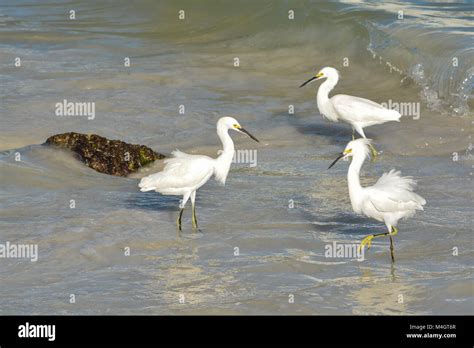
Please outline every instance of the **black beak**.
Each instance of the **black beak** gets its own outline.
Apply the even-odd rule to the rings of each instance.
[[[257,142],[259,142],[259,140],[253,136],[253,135],[243,128],[239,128],[239,130],[247,135],[252,139]]]
[[[338,157],[334,160],[328,168],[329,169],[333,167],[339,160],[345,156],[344,153],[340,153]]]
[[[312,78],[308,80],[301,85],[300,84],[299,88],[303,87],[314,80],[318,78],[316,77],[312,77]]]

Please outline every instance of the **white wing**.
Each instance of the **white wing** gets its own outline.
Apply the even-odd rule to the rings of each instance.
[[[215,160],[207,156],[197,155],[191,155],[177,150],[172,153],[174,157],[164,160],[165,166],[162,171],[148,176],[141,179],[139,186],[143,192],[153,190],[167,194],[179,193],[184,190],[195,188],[205,183],[209,177],[214,173],[214,164]]]
[[[365,188],[367,189],[368,197],[370,201],[379,212],[395,212],[415,210],[423,210],[423,205],[427,203],[424,198],[413,192],[417,182],[410,177],[404,177],[400,176],[400,172],[392,169],[389,173],[386,173],[381,176],[374,186]]]
[[[388,109],[377,103],[367,99],[346,95],[335,95],[330,99],[334,108],[341,117],[343,119],[349,120],[352,122],[360,122],[365,124],[366,126],[371,125],[379,124],[390,121],[398,121],[401,116],[400,113],[395,110]]]

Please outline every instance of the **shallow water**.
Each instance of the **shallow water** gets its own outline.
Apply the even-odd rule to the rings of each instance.
[[[419,2],[395,3],[280,1],[209,1],[199,5],[192,1],[166,1],[62,2],[5,1],[0,8],[0,106],[1,242],[38,244],[39,260],[1,259],[0,314],[473,314],[472,249],[472,119],[473,56],[472,7],[468,2],[444,4]],[[371,184],[384,172],[394,167],[418,179],[418,191],[427,201],[425,211],[400,224],[395,243],[397,263],[391,266],[387,240],[376,239],[365,260],[325,258],[325,246],[332,243],[357,243],[367,234],[385,230],[383,225],[352,213],[346,185],[347,162],[342,162],[329,171],[325,170],[351,136],[347,125],[328,123],[319,115],[315,100],[316,83],[302,90],[297,87],[326,64],[338,68],[343,76],[334,93],[354,94],[382,102],[420,103],[420,117],[405,115],[400,123],[367,128],[366,132],[383,152],[377,162],[363,166],[363,184]],[[69,131],[93,133],[133,143],[141,143],[167,154],[176,149],[215,156],[220,145],[215,134],[215,123],[221,115],[233,115],[262,141],[259,145],[238,134],[233,135],[237,150],[257,150],[257,166],[236,162],[224,188],[212,180],[198,192],[197,206],[201,232],[192,233],[189,208],[185,213],[184,230],[178,235],[175,224],[179,198],[139,192],[136,179],[160,168],[160,162],[129,178],[111,177],[94,172],[66,152],[41,145],[49,135]],[[55,116],[55,104],[64,100],[96,102],[96,118]],[[295,21],[288,20],[288,9],[295,9]],[[67,19],[70,9],[76,10],[76,20]],[[176,18],[180,9],[185,9],[185,21]],[[21,57],[21,68],[12,65],[16,57]],[[124,67],[124,57],[131,58],[131,67]],[[288,105],[294,105],[295,114],[288,114]],[[235,56],[240,59],[240,67],[233,66]],[[76,304],[69,303],[71,293],[76,296]],[[185,114],[178,113],[180,104],[185,106]],[[453,68],[452,57],[458,58],[458,65]],[[401,8],[405,19],[396,19]],[[130,248],[130,256],[124,256],[124,248]]]

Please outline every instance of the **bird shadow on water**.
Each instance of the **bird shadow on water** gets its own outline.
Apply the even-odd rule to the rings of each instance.
[[[124,205],[126,208],[142,210],[153,212],[165,211],[174,213],[178,216],[180,208],[179,207],[181,196],[162,195],[154,192],[152,193],[137,193],[124,200]],[[176,229],[175,217],[169,221],[172,230],[175,230],[177,240],[190,240],[202,238],[204,236],[202,228],[194,229],[189,226],[187,217],[183,216],[183,228],[181,232],[177,227]],[[190,213],[191,208],[185,208],[185,212]]]
[[[317,136],[324,137],[329,139],[330,143],[334,145],[340,145],[347,142],[351,140],[351,132],[350,128],[345,130],[346,127],[342,127],[338,125],[330,124],[319,123],[315,124],[305,125],[299,124],[295,126],[296,130],[302,134],[307,135]]]
[[[315,232],[340,234],[344,238],[352,236],[356,238],[361,238],[371,234],[385,232],[386,230],[384,224],[377,225],[370,220],[358,215],[345,213],[336,213],[329,217],[324,217],[318,216],[311,212],[305,212],[303,215],[304,219],[312,223],[315,227]]]
[[[148,193],[137,193],[132,195],[128,198],[124,200],[124,204],[127,208],[143,210],[158,211],[179,211],[180,197],[176,196],[172,196],[162,195],[153,191]]]
[[[334,234],[338,235],[334,241],[340,242],[339,238],[344,239],[349,238],[354,243],[359,244],[364,237],[376,233],[386,232],[385,226],[382,224],[373,223],[373,221],[357,214],[345,213],[336,213],[330,216],[318,216],[312,211],[305,211],[302,216],[307,221],[313,224],[314,228],[313,233],[313,237],[323,242],[330,242],[325,235],[328,234]],[[392,282],[396,282],[400,280],[399,269],[397,269],[396,252],[395,255],[395,262],[390,262],[390,253],[388,247],[388,241],[386,241],[387,245],[386,250],[381,248],[383,257],[387,257],[387,261],[383,267],[377,266],[378,273],[373,271],[376,269],[371,266],[361,269],[362,275],[366,278],[375,278],[381,275],[386,276]],[[366,248],[365,252],[369,251]]]
[[[298,118],[297,116],[293,116],[289,117],[288,114],[284,114],[279,112],[272,115],[276,117],[285,116],[288,118],[288,123],[296,129],[300,133],[304,135],[318,136],[326,138],[330,141],[331,144],[338,145],[342,143],[346,143],[351,140],[352,131],[350,127],[344,124],[331,122],[323,120],[310,123],[307,123],[307,118]],[[315,117],[322,117],[320,114]]]

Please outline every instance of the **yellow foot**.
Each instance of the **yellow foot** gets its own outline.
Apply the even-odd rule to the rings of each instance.
[[[370,144],[369,146],[371,151],[372,158],[372,162],[375,162],[377,157],[378,157],[378,153],[379,154],[373,145]]]
[[[361,242],[359,246],[359,252],[361,252],[366,245],[368,249],[370,249],[372,240],[375,236],[374,235],[370,235],[366,237],[361,241]]]

